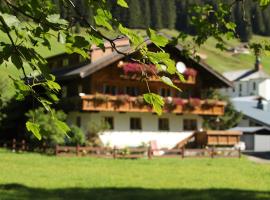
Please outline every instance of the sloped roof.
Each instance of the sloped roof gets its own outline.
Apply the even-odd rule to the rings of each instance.
[[[270,134],[270,128],[263,126],[247,127],[238,127],[240,126],[229,129],[232,130],[240,131],[246,133],[254,133],[260,131],[267,131],[268,134]]]
[[[223,73],[224,76],[231,81],[248,81],[253,79],[266,78],[270,78],[270,76],[262,70],[257,70],[253,69],[249,70],[248,69],[246,70],[242,70],[227,72]]]
[[[265,110],[259,109],[257,107],[257,99],[256,101],[255,97],[245,97],[239,98],[232,98],[232,102],[234,105],[236,110],[243,113],[247,118],[249,118],[254,121],[265,126],[270,127],[270,112]]]
[[[66,69],[60,70],[54,72],[58,79],[66,79],[74,77],[84,78],[107,66],[116,62],[124,58],[125,56],[114,51],[114,52],[95,61],[91,63],[77,67],[77,68]],[[198,64],[202,69],[203,70],[210,74],[221,82],[223,87],[232,87],[232,82],[231,82],[221,74],[214,70],[210,66],[205,63],[201,61],[198,62],[195,58],[189,57],[189,59]],[[128,53],[132,51],[131,47],[129,46],[125,46],[127,47],[122,47],[118,49],[120,51],[124,53]],[[173,48],[181,52],[184,49],[179,45]],[[154,44],[148,40],[147,41],[147,45]]]

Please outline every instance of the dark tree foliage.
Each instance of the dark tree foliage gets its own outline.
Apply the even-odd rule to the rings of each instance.
[[[226,104],[224,115],[217,118],[218,117],[208,116],[204,116],[204,125],[203,123],[204,128],[212,130],[226,130],[234,127],[239,123],[243,116],[242,114],[235,110],[234,106],[228,97],[223,96],[216,90],[214,90],[210,89],[209,91],[208,89],[206,96],[204,97],[212,99],[215,98],[226,101],[227,102],[227,106]]]
[[[160,29],[164,27],[162,23],[162,9],[163,9],[161,4],[161,0],[150,0],[151,8],[151,27],[153,27],[155,29]]]
[[[173,29],[175,28],[176,20],[176,8],[175,1],[173,0],[161,0],[163,6],[162,7],[163,10],[162,15],[162,20],[163,28]]]
[[[218,9],[218,3],[221,2],[228,4],[232,3],[234,0],[223,0],[219,1],[213,0],[128,0],[129,9],[124,9],[120,7],[115,7],[111,6],[111,10],[114,17],[121,21],[122,23],[131,28],[146,28],[151,27],[155,29],[163,29],[161,28],[176,29],[189,34],[196,34],[195,28],[191,25],[190,20],[192,13],[189,12],[189,8],[193,5],[203,5],[208,4],[213,5],[214,9]],[[231,17],[235,22],[237,24],[236,33],[244,43],[251,38],[252,33],[262,35],[270,35],[270,7],[265,8],[264,10],[259,7],[257,2],[250,0],[245,0],[243,5],[241,0],[237,3],[236,3],[232,10]],[[93,12],[90,6],[86,4],[86,0],[78,0],[73,1],[80,10],[90,21],[93,20]],[[64,9],[63,1],[57,0],[52,0],[55,4],[59,5],[58,9],[60,10],[62,16],[69,20],[73,20],[75,25],[79,19],[75,19],[69,16],[73,16],[72,10]],[[114,0],[108,3],[113,5]]]
[[[140,0],[130,0],[128,1],[127,1],[129,5],[129,10],[130,8],[131,12],[128,12],[128,26],[131,28],[140,28],[144,27],[143,22],[143,14],[141,9]]]
[[[143,20],[142,19],[143,24],[142,22],[142,28],[149,28],[151,24],[150,8],[150,1],[148,0],[140,0],[140,3]]]

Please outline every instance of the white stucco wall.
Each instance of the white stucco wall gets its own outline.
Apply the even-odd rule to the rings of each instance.
[[[245,81],[238,81],[233,83],[234,87],[235,88],[224,88],[220,89],[221,94],[231,97],[250,96],[260,95],[262,96],[269,93],[269,99],[270,97],[270,91],[267,91],[266,88],[270,86],[270,80],[267,86],[261,86],[262,84],[265,80],[263,79],[251,79],[253,80]],[[254,90],[254,82],[256,86]],[[240,92],[240,84],[242,88]],[[261,88],[263,89],[260,89]]]
[[[177,143],[191,135],[193,131],[183,131],[183,119],[196,119],[198,129],[202,129],[203,118],[197,115],[179,115],[168,113],[163,114],[161,118],[169,118],[169,131],[158,131],[158,116],[154,114],[150,113],[127,113],[107,112],[91,113],[73,112],[68,115],[68,124],[76,124],[76,118],[79,117],[81,118],[81,125],[84,130],[87,130],[91,122],[99,123],[104,117],[114,117],[114,129],[105,131],[100,137],[104,145],[124,147],[125,146],[138,146],[144,143],[148,143],[153,140],[156,141],[159,148],[165,147],[170,148],[174,147]],[[130,117],[137,117],[141,118],[142,126],[142,130],[130,130]]]
[[[269,101],[270,99],[270,79],[265,79],[267,80],[263,80],[259,85],[259,89],[258,93],[260,97],[261,96],[265,98],[265,99]]]
[[[104,117],[114,117],[114,131],[130,131],[130,117],[136,117],[141,118],[142,124],[142,130],[139,132],[155,132],[155,131],[159,132],[158,127],[158,116],[154,114],[150,113],[129,113],[107,112],[91,113],[75,112],[71,112],[68,116],[68,124],[76,124],[76,119],[79,115],[81,118],[81,124],[83,129],[86,130],[91,122],[99,123]],[[178,132],[183,131],[183,119],[196,119],[198,124],[198,129],[202,128],[203,118],[197,115],[178,115],[169,113],[164,113],[161,118],[169,118],[169,132]]]

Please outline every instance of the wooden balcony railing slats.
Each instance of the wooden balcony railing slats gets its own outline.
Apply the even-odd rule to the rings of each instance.
[[[129,100],[124,102],[120,105],[115,103],[117,99],[117,96],[106,96],[109,98],[104,102],[97,102],[95,99],[95,95],[86,95],[81,97],[82,99],[82,110],[85,111],[106,111],[127,112],[153,112],[153,111],[150,105],[138,105],[136,102],[136,97],[129,97]],[[175,105],[175,109],[169,110],[164,109],[164,112],[168,112],[178,114],[182,114],[186,113],[190,114],[207,115],[222,115],[224,114],[224,110],[226,103],[222,101],[217,101],[216,104],[209,106],[202,106],[205,104],[205,100],[201,100],[201,105],[199,106],[195,106],[195,107],[191,109],[184,105],[189,101],[187,100],[183,100],[183,105]]]

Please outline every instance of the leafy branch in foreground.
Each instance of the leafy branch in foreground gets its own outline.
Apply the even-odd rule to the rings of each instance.
[[[71,10],[69,18],[77,19],[86,26],[86,36],[71,33],[73,23],[66,20],[61,17],[51,0],[3,0],[0,4],[0,32],[5,34],[7,38],[0,38],[0,62],[1,68],[11,68],[9,75],[17,90],[17,99],[20,100],[31,94],[47,111],[51,113],[52,118],[63,133],[67,133],[69,129],[65,124],[55,118],[51,108],[54,102],[58,101],[57,94],[61,88],[55,81],[55,77],[51,75],[47,65],[46,59],[37,51],[37,47],[42,47],[51,49],[51,38],[56,38],[58,42],[64,44],[68,53],[77,53],[89,59],[89,50],[93,44],[104,49],[104,41],[109,42],[113,49],[120,54],[129,56],[136,51],[140,53],[140,57],[132,60],[141,63],[148,64],[152,63],[156,66],[157,70],[165,70],[169,75],[177,74],[181,80],[181,74],[176,70],[175,63],[163,49],[167,44],[177,44],[179,40],[185,41],[188,37],[181,32],[178,37],[170,40],[159,34],[154,30],[149,28],[146,33],[151,41],[158,47],[159,52],[152,52],[147,48],[147,44],[144,38],[126,27],[113,17],[111,13],[106,0],[86,0],[87,4],[92,10],[94,14],[93,23],[90,23],[86,17],[79,10],[73,0],[60,0],[66,9]],[[199,6],[193,5],[191,9],[193,15],[192,20],[198,34],[193,37],[193,40],[196,45],[201,45],[210,37],[214,37],[218,40],[217,47],[222,49],[224,42],[221,35],[227,35],[228,39],[234,35],[235,24],[227,17],[230,11],[230,5],[221,2],[216,10],[210,5]],[[144,80],[148,88],[148,94],[144,94],[145,101],[153,106],[156,113],[161,114],[164,103],[163,99],[158,95],[151,92],[148,85],[148,79],[147,72],[142,69],[142,75],[144,75]],[[116,47],[115,41],[125,36],[128,37],[132,48],[132,52],[123,52]],[[40,124],[34,120],[26,122],[26,128],[30,131],[39,139],[41,139]],[[172,80],[167,75],[159,78],[166,84],[180,90],[174,85]],[[128,3],[124,0],[115,0],[115,6],[119,6],[124,9],[128,8]],[[117,36],[112,38],[100,31],[99,26],[110,32],[114,32]],[[270,5],[268,0],[258,0],[257,2],[263,7]],[[41,95],[37,88],[41,88],[47,92]],[[268,47],[252,45],[259,49]]]

